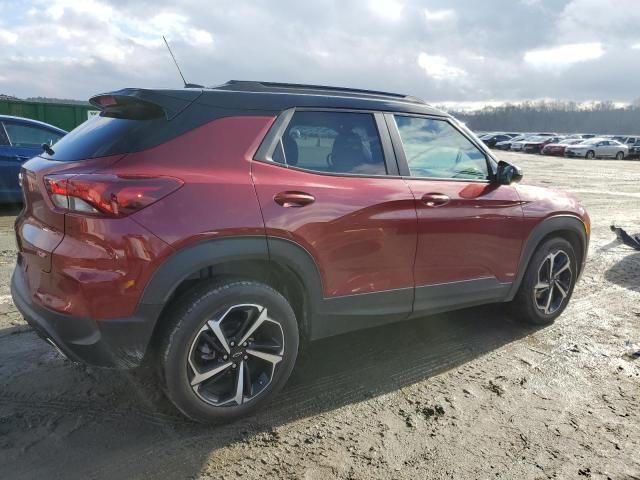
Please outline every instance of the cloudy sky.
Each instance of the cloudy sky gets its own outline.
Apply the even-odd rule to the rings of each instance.
[[[629,102],[640,97],[640,10],[638,0],[478,0],[460,1],[430,0],[230,0],[0,0],[0,92],[20,97],[41,96],[84,99],[97,92],[129,86],[152,87],[180,87],[178,75],[160,37],[166,34],[189,82],[215,86],[231,78],[325,84],[396,91],[420,96],[432,103],[454,102],[465,106],[543,98]]]

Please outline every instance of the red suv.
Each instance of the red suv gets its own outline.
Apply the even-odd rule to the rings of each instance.
[[[523,176],[518,168],[498,160],[458,121],[413,97],[379,92],[301,85],[232,81],[219,87],[176,90],[126,89],[93,97],[90,102],[102,111],[23,166],[21,177],[25,206],[15,223],[19,255],[11,285],[14,303],[37,332],[73,360],[101,366],[131,367],[150,361],[157,366],[166,394],[185,415],[203,422],[243,415],[267,401],[287,381],[301,343],[353,330],[486,303],[510,303],[520,319],[539,324],[552,322],[565,308],[586,260],[590,223],[580,202],[562,193],[515,183]]]

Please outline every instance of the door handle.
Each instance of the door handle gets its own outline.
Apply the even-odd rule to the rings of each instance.
[[[430,193],[423,195],[422,199],[421,199],[424,204],[429,207],[437,207],[442,206],[450,202],[450,197],[444,194],[434,193]]]
[[[15,155],[14,158],[18,161],[25,161],[29,159],[31,157],[19,155]]]
[[[286,191],[278,193],[274,197],[274,201],[278,204],[284,207],[295,207],[293,208],[303,207],[312,203],[316,200],[314,196],[304,192],[292,191]]]

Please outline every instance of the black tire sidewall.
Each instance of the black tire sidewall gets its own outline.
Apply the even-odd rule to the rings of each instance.
[[[516,314],[529,323],[540,325],[550,324],[559,316],[563,313],[569,302],[573,292],[576,283],[578,266],[574,249],[570,242],[562,238],[557,237],[549,239],[543,242],[536,250],[530,261],[517,295],[512,303]],[[569,257],[571,264],[571,270],[572,278],[567,297],[556,311],[550,314],[544,314],[536,305],[533,293],[534,287],[538,280],[538,271],[542,263],[551,252],[562,250],[566,252]]]
[[[175,325],[167,332],[161,351],[161,371],[164,382],[166,394],[179,410],[192,419],[203,423],[226,421],[245,415],[268,402],[285,384],[293,368],[297,356],[299,339],[296,317],[291,307],[285,298],[271,287],[255,282],[246,282],[242,281],[225,284],[212,284],[203,286],[180,300],[170,314]],[[284,336],[284,351],[283,360],[277,363],[272,381],[256,399],[239,406],[216,407],[207,403],[196,395],[189,383],[187,358],[190,347],[197,333],[213,313],[242,303],[263,305],[267,308],[270,318],[280,323]]]

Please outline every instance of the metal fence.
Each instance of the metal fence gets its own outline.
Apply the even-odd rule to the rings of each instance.
[[[53,103],[49,103],[4,99],[0,99],[0,114],[29,118],[45,122],[63,129],[69,131],[82,123],[98,111],[93,107],[88,105]]]

